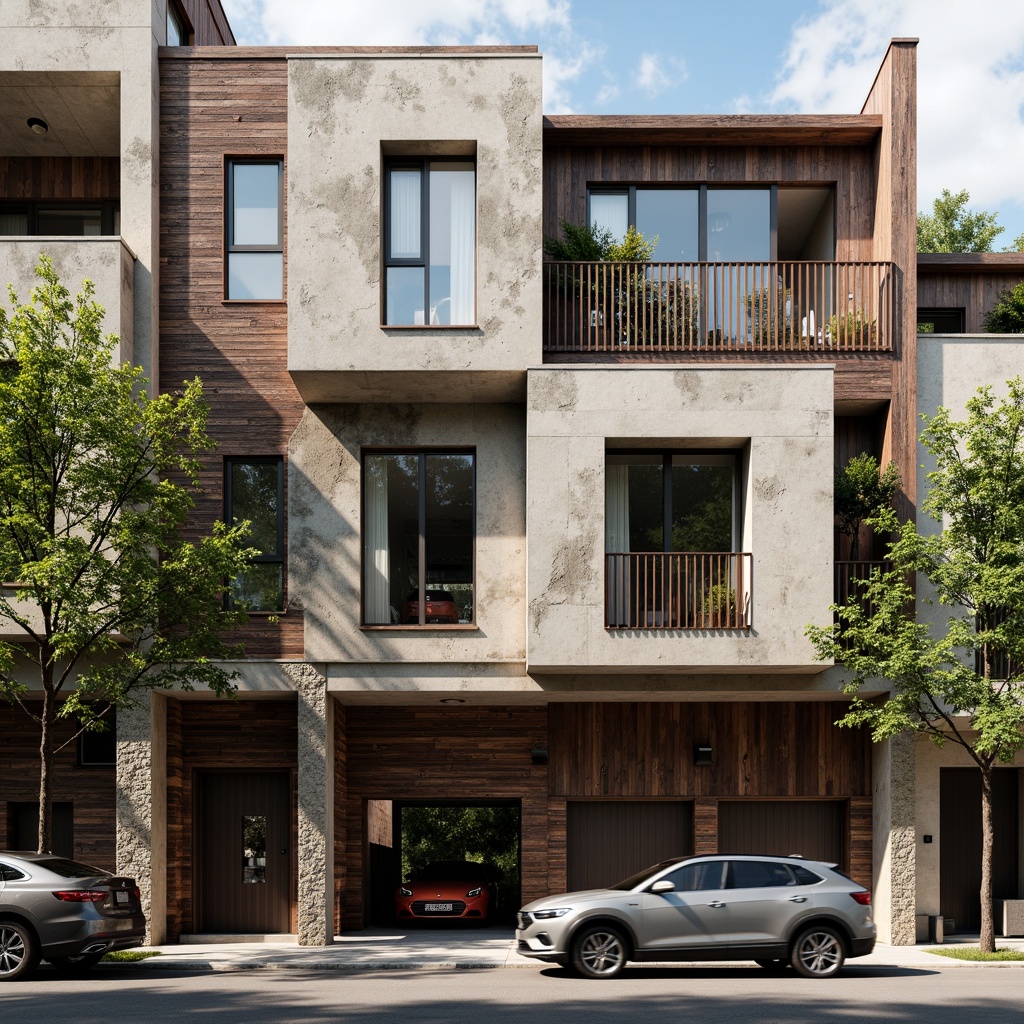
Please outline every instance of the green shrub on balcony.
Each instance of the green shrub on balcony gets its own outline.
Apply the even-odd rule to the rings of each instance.
[[[860,345],[868,344],[873,345],[877,342],[878,334],[877,320],[867,318],[861,309],[841,315],[833,314],[826,322],[825,329],[826,341],[833,346],[852,343]]]

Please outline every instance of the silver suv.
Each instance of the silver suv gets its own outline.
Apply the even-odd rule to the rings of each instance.
[[[586,978],[613,978],[630,961],[750,960],[768,969],[781,969],[789,965],[805,977],[824,978],[837,974],[846,958],[867,955],[875,947],[876,931],[870,908],[870,893],[828,864],[791,857],[719,855],[663,861],[611,887],[552,896],[528,904],[519,912],[516,936],[520,955],[571,966]]]

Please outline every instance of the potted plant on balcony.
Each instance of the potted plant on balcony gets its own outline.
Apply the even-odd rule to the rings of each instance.
[[[858,309],[844,314],[834,314],[826,320],[825,339],[829,347],[848,348],[874,347],[878,337],[878,328],[876,319],[868,319],[862,309]]]
[[[756,347],[767,347],[788,348],[793,347],[796,340],[792,324],[791,291],[779,280],[774,289],[766,287],[751,291],[744,299],[751,343]]]

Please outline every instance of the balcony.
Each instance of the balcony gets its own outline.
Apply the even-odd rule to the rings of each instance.
[[[747,553],[658,552],[653,553],[607,553],[605,569],[605,628],[610,629],[727,630],[748,629],[750,625],[752,555]]]
[[[846,605],[852,598],[858,600],[865,614],[872,615],[877,609],[863,594],[860,582],[869,580],[875,571],[882,573],[888,572],[892,567],[890,562],[882,560],[867,560],[845,561],[836,560],[835,565],[835,577],[834,600],[837,605]]]
[[[893,346],[896,284],[893,264],[885,262],[815,262],[673,263],[549,262],[544,265],[544,354],[655,354],[731,352],[742,353],[802,352],[827,354],[891,352]]]

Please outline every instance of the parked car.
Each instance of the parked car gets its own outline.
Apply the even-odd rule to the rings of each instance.
[[[516,936],[520,955],[572,967],[587,978],[614,978],[629,961],[749,960],[771,970],[790,965],[805,977],[824,978],[838,974],[846,958],[867,955],[875,946],[876,928],[871,916],[870,893],[829,864],[790,857],[716,855],[663,861],[607,889],[598,889],[551,896],[528,904],[519,912]]]
[[[9,981],[31,974],[43,957],[61,972],[74,973],[93,967],[108,952],[142,945],[147,924],[140,903],[140,892],[133,879],[115,876],[109,872],[52,855],[18,851],[0,851],[0,981]]]
[[[496,901],[496,870],[490,865],[466,861],[441,861],[429,864],[398,887],[395,898],[395,912],[397,920],[471,920],[480,924],[486,923],[494,909]]]
[[[429,589],[425,590],[425,624],[459,624],[459,613],[452,594],[446,590]],[[419,598],[418,591],[413,591],[407,597],[403,605],[401,621],[406,624],[415,624],[419,622]]]

